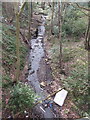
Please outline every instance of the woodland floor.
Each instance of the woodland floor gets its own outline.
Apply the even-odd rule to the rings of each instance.
[[[47,32],[44,39],[44,47],[43,45],[44,49],[45,55],[40,62],[40,66],[37,72],[38,73],[38,77],[40,85],[41,85],[42,81],[44,85],[42,86],[41,86],[43,90],[47,91],[48,95],[55,91],[56,91],[60,88],[63,87],[63,83],[62,83],[61,79],[68,78],[66,77],[70,75],[70,73],[69,73],[72,68],[71,69],[71,64],[75,63],[74,62],[73,60],[67,62],[66,60],[63,65],[65,69],[66,67],[65,72],[68,75],[63,75],[59,74],[59,70],[57,66],[59,65],[59,62],[55,60],[54,62],[52,52],[51,48],[52,50],[53,48],[53,44],[54,40],[50,41],[48,37]],[[72,100],[72,95],[71,97],[69,93],[68,95],[63,106],[61,107],[57,105],[54,102],[53,105],[53,109],[54,113],[58,116],[56,117],[65,118],[80,118],[80,116],[77,109],[76,110],[76,105],[74,104]],[[29,55],[27,55],[26,59],[26,63],[24,69],[21,74],[20,79],[23,83],[28,82],[27,79],[29,66],[28,67],[29,62],[28,60]],[[74,49],[79,48],[77,47],[80,47],[78,46],[83,44],[82,40],[81,42],[70,42],[70,44],[63,45],[65,49],[66,47],[68,48],[72,48],[73,43],[74,45]],[[34,26],[32,26],[32,30],[36,30],[35,29],[37,25],[37,24]],[[38,19],[38,17],[34,17],[36,18],[33,18],[33,23],[35,22],[34,20]],[[54,49],[56,49],[54,54],[56,54],[56,52],[59,46],[56,46],[58,47]],[[55,45],[56,45],[59,43],[56,41]],[[51,99],[52,101],[53,99],[54,95]],[[52,38],[53,40],[53,37]]]
[[[54,38],[54,40],[52,35],[52,39],[50,42],[50,38],[48,41],[48,36],[45,41],[46,41],[46,47],[47,55],[49,59],[48,62],[50,64],[52,71],[53,79],[52,84],[54,84],[48,87],[51,88],[52,93],[53,91],[58,89],[60,87],[65,87],[66,90],[67,88],[66,86],[62,81],[65,79],[69,76],[71,75],[70,72],[70,71],[74,69],[74,65],[76,65],[78,63],[76,62],[77,60],[80,61],[84,59],[84,62],[88,61],[87,60],[87,53],[84,49],[83,42],[84,41],[82,37],[79,42],[71,42],[70,40],[69,45],[67,41],[67,43],[63,43],[63,49],[66,49],[67,49],[66,53],[65,54],[66,56],[63,55],[63,57],[65,61],[64,60],[63,65],[65,72],[65,74],[59,74],[59,62],[56,62],[59,60],[57,56],[57,55],[59,52],[59,44],[57,40]],[[69,93],[67,97],[63,106],[62,107],[61,112],[60,109],[57,105],[57,113],[58,111],[60,115],[61,113],[62,118],[80,118],[80,116],[79,111],[80,111],[77,106],[73,101],[73,98],[70,92],[69,90]],[[71,52],[68,54],[67,52],[69,50],[71,51],[72,48],[73,52],[72,53],[73,55],[72,60],[71,57],[72,55],[70,54]],[[80,49],[82,49],[83,53],[82,55],[82,53]],[[64,54],[64,50],[63,50],[63,54]],[[75,50],[77,51],[75,54]],[[68,59],[67,57],[67,53],[68,55]],[[76,53],[77,55],[77,56],[75,55]],[[70,37],[69,39],[71,39]],[[54,41],[56,40],[56,42]]]

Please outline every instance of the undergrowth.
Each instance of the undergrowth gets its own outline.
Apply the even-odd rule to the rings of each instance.
[[[7,104],[9,106],[9,110],[8,111],[10,110],[13,111],[14,113],[15,111],[18,112],[21,109],[21,106],[23,108],[23,106],[25,106],[25,105],[27,106],[26,104],[25,101],[20,101],[23,102],[23,104],[21,103],[20,106],[17,106],[16,103],[19,104],[18,102],[21,100],[18,100],[18,98],[16,98],[16,96],[13,96],[17,94],[17,96],[21,97],[19,95],[19,92],[18,91],[21,90],[21,92],[25,94],[24,90],[25,90],[29,92],[29,94],[27,94],[27,96],[24,95],[24,96],[23,96],[23,94],[21,95],[23,97],[25,96],[26,97],[26,99],[24,98],[24,100],[26,100],[27,99],[27,101],[26,102],[29,101],[30,102],[31,101],[32,102],[32,98],[33,98],[33,96],[30,97],[30,93],[31,93],[28,87],[25,86],[23,84],[22,89],[20,85],[16,85],[16,86],[14,86],[14,89],[12,84],[15,77],[16,61],[17,60],[17,57],[16,57],[16,33],[14,32],[15,31],[15,27],[13,26],[11,26],[5,23],[2,24],[2,41],[1,41],[1,44],[2,44],[2,67],[4,68],[2,69],[2,90],[3,90],[2,95],[4,95],[2,96],[2,106],[4,106],[2,107],[3,108],[3,113],[4,113],[4,115],[6,114],[4,113],[7,108]],[[25,45],[23,41],[20,41],[20,70],[22,71],[24,67],[25,64],[25,61],[26,61],[25,58],[26,58],[27,52],[28,51],[28,48]],[[7,102],[10,99],[9,105]],[[13,100],[11,96],[15,97]],[[28,105],[30,107],[31,104],[29,103],[29,105]],[[28,97],[30,97],[30,99],[27,99]],[[17,89],[17,92],[15,91]],[[15,92],[17,93],[15,94]],[[2,116],[5,117],[5,116]],[[9,114],[11,114],[9,113]],[[21,40],[21,39],[20,39]],[[31,99],[31,100],[30,100]]]
[[[4,83],[6,80],[7,82],[13,78],[10,78],[11,77],[11,73],[12,71],[14,75],[15,71],[16,65],[16,38],[15,33],[12,33],[14,32],[10,30],[10,27],[9,25],[3,24],[2,29],[2,37],[3,41],[2,42],[2,63],[4,70],[4,75],[3,77],[4,81],[3,79]],[[25,58],[27,54],[27,48],[21,40],[20,45],[20,69],[22,70],[24,66],[25,62]],[[7,78],[7,79],[9,78],[9,80],[4,79]],[[14,28],[11,27],[13,30]],[[7,77],[8,75],[9,77]]]
[[[35,99],[35,94],[32,89],[31,89],[29,85],[21,83],[18,83],[18,84],[14,86],[11,90],[10,94],[10,98],[8,102],[8,106],[11,111],[15,114],[19,112],[21,113],[25,111],[26,110],[27,110],[31,109],[34,103]]]
[[[89,111],[88,105],[90,104],[89,100],[90,100],[88,88],[89,88],[88,75],[88,58],[87,54],[88,55],[86,50],[84,49],[84,45],[82,41],[78,42],[64,42],[63,45],[63,63],[68,63],[69,71],[69,75],[65,78],[61,79],[61,81],[63,85],[69,92],[72,97],[73,102],[77,105],[80,110],[80,114],[81,116],[85,116],[90,114],[90,109]],[[58,71],[58,74],[60,69],[58,63],[59,65],[59,45],[57,39],[53,39],[56,41],[50,41],[51,45],[51,49],[49,51],[49,55],[51,56],[52,64],[51,66],[53,66],[52,68],[54,75],[54,76],[58,75],[57,73]]]

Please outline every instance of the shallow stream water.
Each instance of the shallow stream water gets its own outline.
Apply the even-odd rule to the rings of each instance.
[[[34,90],[39,97],[39,100],[42,100],[46,98],[48,94],[47,93],[46,91],[41,88],[38,76],[38,71],[40,67],[40,63],[42,60],[42,59],[45,55],[44,47],[42,46],[44,46],[44,42],[43,41],[45,33],[45,28],[43,23],[41,26],[38,26],[38,37],[36,39],[32,39],[31,42],[31,46],[32,48],[30,53],[29,58],[30,61],[29,61],[31,65],[31,69],[29,71],[28,80],[30,84],[34,89]],[[37,110],[40,115],[41,113],[41,117],[44,118],[51,118],[55,117],[53,115],[53,113],[50,107],[44,108],[43,108],[42,104],[38,104],[34,109],[36,112]]]

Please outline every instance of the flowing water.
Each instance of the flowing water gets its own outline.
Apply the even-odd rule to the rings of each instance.
[[[31,66],[31,69],[29,71],[28,80],[30,84],[34,89],[34,90],[36,93],[40,98],[39,98],[40,100],[45,99],[47,95],[48,95],[46,91],[41,88],[40,85],[38,75],[38,71],[40,67],[40,62],[45,55],[44,46],[43,48],[44,44],[43,41],[45,32],[45,28],[44,25],[45,21],[43,21],[44,23],[43,22],[41,26],[38,26],[38,37],[36,39],[32,39],[31,42],[31,47],[32,47],[29,57],[30,62]],[[55,117],[53,115],[53,113],[50,107],[48,107],[44,109],[42,106],[42,104],[38,104],[34,109],[34,110],[39,112],[43,118],[51,118]]]

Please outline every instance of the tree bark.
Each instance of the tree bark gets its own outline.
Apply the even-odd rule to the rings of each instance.
[[[88,32],[87,36],[88,48],[89,46],[88,53],[88,85],[90,85],[90,10],[89,13],[89,17],[88,21],[89,19],[88,24],[88,28],[87,32]],[[90,86],[88,90],[88,95],[90,95]],[[89,0],[88,6],[90,9],[90,2]],[[90,106],[90,103],[87,105]]]
[[[29,13],[28,18],[29,22],[28,33],[28,41],[30,41],[31,37],[31,32],[30,31],[31,27],[32,15],[32,2],[28,2],[28,15]]]
[[[90,50],[90,10],[88,13],[88,24],[85,37],[85,48],[86,50]],[[90,9],[90,3],[89,1],[88,6]]]
[[[18,10],[19,6],[19,3],[16,2],[14,5],[15,5],[15,9],[16,23],[16,54],[17,58],[16,67],[16,71],[15,80],[16,82],[19,81],[20,69],[20,50],[19,52],[20,46],[20,41],[19,37],[20,31],[20,24],[19,19],[22,12],[26,3],[27,2],[24,2],[19,12],[19,8]]]
[[[54,2],[52,2],[52,11],[51,24],[51,32],[52,36],[54,33],[53,28],[53,24],[54,12]]]
[[[33,4],[32,0],[31,1],[30,5],[31,15],[31,21],[32,23],[33,11]]]
[[[19,80],[20,68],[20,50],[19,52],[20,44],[19,35],[20,29],[19,16],[17,12],[16,14],[16,54],[17,58],[16,67],[16,72],[15,81],[18,81]]]
[[[61,34],[62,30],[61,32],[61,2],[58,2],[58,21],[59,33],[59,37],[60,49],[60,54],[59,59],[60,69],[60,73],[62,70],[62,47]]]

